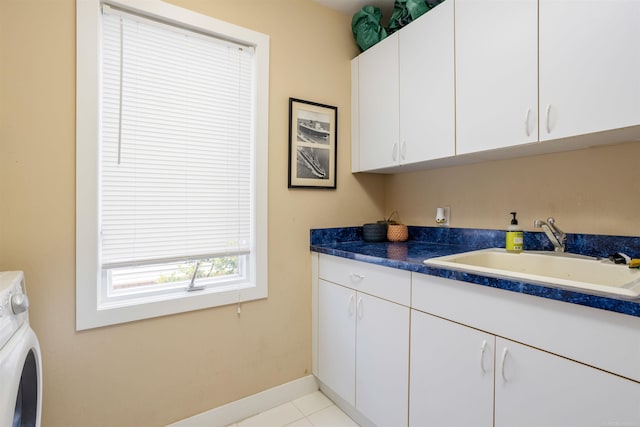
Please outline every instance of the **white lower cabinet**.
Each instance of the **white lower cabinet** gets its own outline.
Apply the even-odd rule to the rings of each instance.
[[[407,426],[408,417],[409,308],[398,304],[320,279],[318,285],[318,379],[377,426],[385,427]]]
[[[357,298],[356,381],[356,408],[379,427],[394,427],[407,426],[408,415],[409,331],[409,308],[364,294],[359,294]]]
[[[456,323],[417,311],[412,309],[411,330],[410,404],[410,427],[445,426],[548,427],[631,426],[640,425],[640,384],[558,356]]]
[[[640,319],[521,294],[329,256],[320,255],[314,287],[314,329],[317,375],[324,389],[328,389],[344,402],[338,403],[363,426],[396,427],[451,427],[455,426],[540,427],[640,426],[640,383],[634,369],[636,358],[617,357],[627,353],[636,354],[640,337]]]
[[[494,372],[494,358],[495,340],[494,336],[462,325],[414,310],[411,310],[410,414],[410,427],[435,426],[444,427],[493,426]]]
[[[320,279],[318,302],[320,308],[318,312],[318,376],[323,382],[350,404],[355,406],[355,354],[356,342],[355,301],[356,291],[324,281]]]
[[[640,425],[640,384],[561,357],[501,338],[497,338],[495,398],[495,427],[519,426],[523,427],[554,426],[563,427],[636,426]]]

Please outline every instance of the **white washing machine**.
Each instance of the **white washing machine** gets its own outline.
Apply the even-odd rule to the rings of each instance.
[[[28,312],[28,302],[23,273],[18,271],[0,272],[0,427],[39,427],[41,423],[42,390],[41,363],[41,356],[39,344],[36,335],[30,326]]]

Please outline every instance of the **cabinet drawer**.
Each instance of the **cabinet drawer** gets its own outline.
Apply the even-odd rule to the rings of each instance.
[[[343,258],[321,254],[319,261],[319,278],[331,282],[400,304],[409,306],[410,302],[411,282],[411,272],[403,270],[395,269]]]

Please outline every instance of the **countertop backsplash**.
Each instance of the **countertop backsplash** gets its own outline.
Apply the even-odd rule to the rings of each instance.
[[[446,245],[464,246],[470,250],[505,246],[505,230],[461,228],[409,226],[409,242],[436,243]],[[589,234],[575,234],[567,233],[566,252],[604,258],[617,252],[624,253],[632,258],[640,258],[640,237],[599,235]],[[362,226],[316,229],[310,231],[311,246],[353,242],[362,242]],[[524,250],[544,250],[553,251],[553,246],[549,240],[543,232],[534,232],[524,231]]]

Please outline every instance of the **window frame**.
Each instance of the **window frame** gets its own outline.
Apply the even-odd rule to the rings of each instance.
[[[268,112],[269,60],[269,36],[157,0],[77,0],[76,125],[76,330],[81,330],[264,298],[268,296],[267,243]],[[104,3],[156,19],[251,46],[255,49],[256,104],[254,121],[255,145],[253,195],[253,223],[255,239],[254,266],[252,273],[252,287],[231,290],[216,288],[150,297],[141,302],[136,302],[99,306],[101,279],[99,236],[99,173],[101,8]]]

